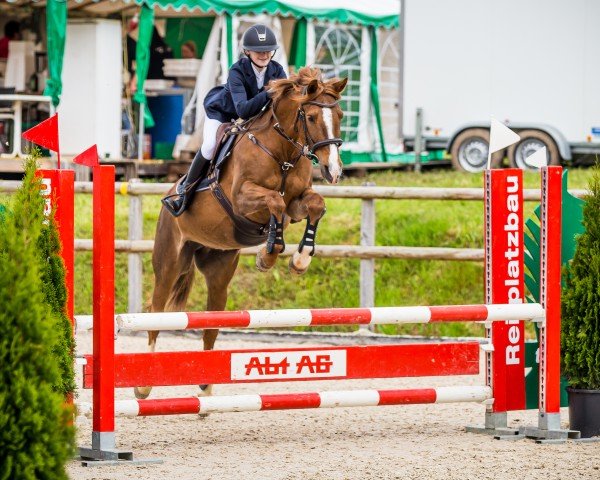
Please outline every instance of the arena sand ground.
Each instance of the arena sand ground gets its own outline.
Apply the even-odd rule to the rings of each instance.
[[[512,480],[600,480],[600,443],[568,443],[560,445],[539,445],[530,440],[503,441],[464,432],[464,425],[482,425],[484,417],[484,406],[475,404],[445,404],[256,412],[213,414],[204,420],[192,415],[116,419],[117,447],[132,449],[136,458],[163,458],[165,463],[157,465],[98,467],[82,467],[78,461],[69,463],[68,472],[72,480],[218,480],[371,480],[388,479],[411,480]],[[215,386],[215,394],[302,392],[333,390],[403,388],[483,384],[483,375],[475,376],[276,383]],[[199,349],[201,342],[190,334],[182,336],[163,333],[158,340],[158,351]],[[135,336],[118,336],[116,352],[146,352],[146,335],[141,333]],[[228,339],[224,337],[217,340],[216,348],[269,348],[291,346]],[[189,396],[198,393],[198,386],[154,388],[151,398]],[[537,410],[509,414],[511,426],[537,424]],[[78,418],[78,445],[89,445],[91,438],[91,420]],[[91,353],[91,334],[78,335],[78,353]],[[117,399],[133,399],[133,389],[118,389]],[[91,390],[81,390],[78,396],[80,401],[91,401]],[[564,408],[561,413],[564,428],[568,423],[568,411]]]

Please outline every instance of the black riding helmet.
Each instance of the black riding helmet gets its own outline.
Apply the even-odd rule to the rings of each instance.
[[[242,39],[242,46],[243,50],[258,52],[267,52],[277,50],[279,47],[275,34],[269,27],[261,24],[256,24],[246,30]]]

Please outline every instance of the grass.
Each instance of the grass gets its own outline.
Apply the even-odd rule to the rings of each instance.
[[[230,286],[228,309],[310,308],[329,307],[355,307],[359,305],[359,259],[314,259],[308,272],[302,277],[291,276],[287,270],[287,259],[282,259],[270,273],[260,273],[254,268],[254,257],[242,257],[238,271]],[[483,248],[483,204],[477,201],[415,200],[376,200],[376,245],[391,245],[469,248]],[[406,260],[376,260],[375,305],[383,306],[463,304],[483,302],[483,263],[476,262]],[[343,184],[355,186],[370,181],[379,186],[433,187],[482,187],[483,179],[481,174],[469,174],[447,170],[434,170],[419,174],[408,172],[376,172],[361,178],[345,178]],[[327,199],[327,214],[319,226],[317,244],[358,244],[360,237],[360,200]],[[379,332],[458,336],[482,336],[482,326],[456,323],[427,325],[381,326]],[[77,314],[91,313],[92,307],[91,252],[77,252],[76,257],[75,310]],[[91,195],[76,195],[76,238],[91,238]],[[116,254],[116,312],[127,311],[127,254]],[[160,196],[143,196],[144,239],[152,239],[160,206]],[[116,238],[127,239],[128,201],[126,197],[118,196],[116,200]],[[205,307],[205,287],[201,275],[197,275],[188,306],[188,311],[201,310]],[[150,300],[153,280],[150,254],[143,254],[144,273],[143,288],[145,302]],[[569,188],[585,188],[592,169],[574,169],[569,172]],[[303,223],[290,226],[286,233],[286,240],[290,243],[299,241],[305,228]],[[539,188],[539,173],[525,173],[525,188]],[[536,206],[535,202],[525,202],[526,219]]]

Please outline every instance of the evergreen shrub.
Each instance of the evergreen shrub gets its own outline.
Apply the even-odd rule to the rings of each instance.
[[[583,211],[583,224],[585,231],[577,239],[576,249],[573,259],[564,272],[564,286],[562,292],[561,344],[563,373],[568,380],[570,387],[578,389],[600,390],[600,166],[597,165],[593,174],[589,181],[589,191]]]
[[[54,294],[56,307],[62,300],[60,291],[47,295],[44,284],[56,269],[48,269],[48,264],[56,261],[41,254],[40,245],[50,245],[53,241],[44,223],[44,200],[40,194],[41,181],[35,177],[36,161],[31,157],[26,164],[23,186],[12,198],[0,222],[0,480],[43,479],[68,479],[64,466],[74,452],[74,429],[72,425],[72,410],[65,405],[64,389],[71,389],[72,378],[64,383],[61,377],[61,364],[55,353],[67,349],[70,353],[71,345],[65,345],[61,340],[61,319],[47,301]]]

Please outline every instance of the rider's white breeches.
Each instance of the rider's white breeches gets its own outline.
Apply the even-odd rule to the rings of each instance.
[[[209,160],[213,158],[215,152],[216,146],[216,139],[217,131],[219,127],[222,123],[220,121],[206,117],[205,119],[203,131],[203,142],[201,148],[201,152],[204,158]]]

